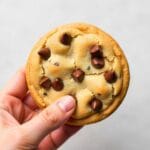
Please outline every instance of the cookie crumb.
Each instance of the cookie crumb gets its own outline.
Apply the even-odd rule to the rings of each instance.
[[[47,93],[45,92],[42,94],[45,96],[47,96]]]
[[[87,70],[90,70],[92,68],[89,66],[88,65]]]
[[[60,64],[57,62],[54,63],[55,66],[59,66]]]

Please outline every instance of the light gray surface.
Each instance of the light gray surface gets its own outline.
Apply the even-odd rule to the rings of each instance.
[[[99,123],[85,127],[60,148],[60,150],[136,150],[148,150],[150,146],[150,83],[150,39],[150,1],[146,0],[73,0],[27,0],[0,0],[0,79],[0,87],[1,89],[8,79],[18,68],[24,64],[31,48],[38,38],[52,28],[61,24],[79,21],[88,22],[97,25],[113,36],[120,44],[128,58],[131,72],[131,82],[129,91],[124,102],[118,110],[109,118]]]

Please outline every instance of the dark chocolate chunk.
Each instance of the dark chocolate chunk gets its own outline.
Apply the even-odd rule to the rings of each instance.
[[[103,58],[99,58],[95,57],[96,58],[92,58],[91,61],[92,65],[96,68],[99,69],[104,67],[105,63]]]
[[[103,57],[103,53],[102,48],[100,45],[95,45],[91,47],[90,52],[92,58],[98,57],[96,58],[102,58]]]
[[[51,81],[48,77],[44,76],[41,78],[39,85],[40,83],[40,86],[47,90],[50,89],[51,85]]]
[[[38,52],[38,53],[42,59],[43,58],[45,60],[46,60],[50,57],[51,53],[50,49],[48,48],[41,48]]]
[[[104,74],[105,79],[108,83],[112,83],[116,82],[117,78],[117,76],[115,72],[116,71],[106,71]]]
[[[76,82],[82,82],[84,78],[85,74],[80,68],[78,68],[74,70],[73,71],[71,75]]]
[[[63,89],[64,87],[64,86],[63,82],[61,78],[57,78],[52,82],[52,86],[54,90],[59,91]]]
[[[70,36],[68,33],[64,33],[61,38],[60,40],[62,44],[66,45],[70,45],[72,40],[71,34]]]
[[[103,105],[102,101],[94,97],[90,103],[91,108],[95,111],[98,112],[102,109]]]

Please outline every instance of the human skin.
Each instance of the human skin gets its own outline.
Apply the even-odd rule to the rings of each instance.
[[[33,149],[46,150],[54,150],[64,143],[67,139],[78,131],[82,127],[76,127],[65,125],[65,122],[69,119],[73,112],[75,108],[75,100],[70,96],[65,96],[59,99],[52,105],[48,107],[41,111],[32,99],[28,90],[25,77],[25,73],[24,69],[20,69],[11,79],[0,93],[0,148],[7,150],[29,150]]]

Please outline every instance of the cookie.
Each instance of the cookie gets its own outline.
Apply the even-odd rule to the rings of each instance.
[[[61,26],[51,31],[44,36],[36,43],[31,52],[28,59],[26,69],[26,76],[28,87],[33,98],[40,107],[43,108],[51,104],[59,98],[65,95],[71,95],[75,98],[76,102],[76,108],[71,118],[66,124],[78,126],[93,123],[101,120],[107,117],[114,112],[123,100],[128,88],[130,75],[129,74],[129,69],[127,61],[123,52],[120,47],[114,39],[106,33],[100,29],[92,25],[84,23],[74,23]]]

